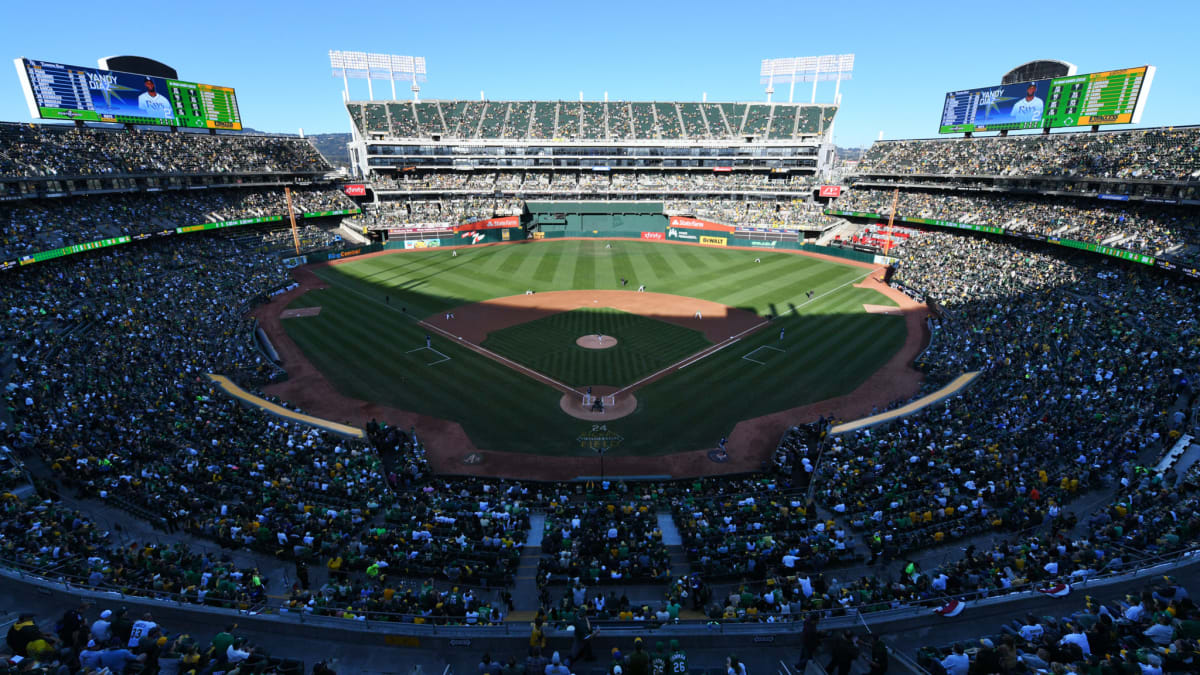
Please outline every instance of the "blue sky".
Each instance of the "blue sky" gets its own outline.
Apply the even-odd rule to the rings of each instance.
[[[866,146],[883,130],[885,139],[935,136],[945,91],[995,84],[1010,67],[1035,58],[1056,58],[1074,62],[1082,73],[1148,64],[1159,67],[1141,126],[1200,124],[1200,61],[1194,29],[1200,22],[1200,3],[1192,1],[998,3],[978,5],[968,2],[632,2],[613,0],[605,2],[258,2],[228,4],[165,3],[121,11],[97,2],[61,2],[8,13],[0,31],[8,75],[0,76],[0,120],[30,120],[11,60],[19,56],[93,66],[102,55],[138,54],[176,66],[182,79],[236,87],[244,124],[265,131],[348,132],[348,121],[341,103],[342,82],[328,72],[329,48],[426,56],[430,74],[422,98],[478,98],[482,89],[490,99],[576,99],[582,89],[586,99],[666,100],[699,100],[704,91],[711,100],[766,100],[757,76],[761,58],[853,52],[858,56],[853,80],[842,84],[843,106],[837,120],[835,141],[842,146]],[[367,98],[366,82],[350,81],[354,98]],[[817,101],[832,102],[833,84],[821,84]],[[797,84],[796,100],[809,100],[811,85]],[[376,98],[391,95],[387,82],[376,81]],[[786,100],[787,88],[777,86],[775,100]],[[397,83],[398,95],[408,97],[407,87]]]

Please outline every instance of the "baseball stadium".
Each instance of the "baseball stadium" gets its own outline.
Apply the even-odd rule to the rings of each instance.
[[[706,675],[1125,673],[1200,672],[1200,612],[1187,592],[1200,577],[1200,388],[1200,126],[1140,126],[1157,67],[1033,60],[1005,72],[1000,83],[946,94],[938,137],[875,141],[852,161],[833,142],[855,55],[763,60],[766,101],[424,98],[425,58],[331,50],[346,161],[340,163],[310,137],[251,131],[231,87],[190,82],[170,65],[140,55],[101,58],[96,68],[11,56],[30,117],[0,124],[0,569],[3,673]],[[812,102],[792,103],[796,82],[812,82]],[[391,98],[377,99],[370,82],[389,81]],[[350,95],[357,79],[367,79],[367,99]],[[835,95],[817,104],[818,82]]]

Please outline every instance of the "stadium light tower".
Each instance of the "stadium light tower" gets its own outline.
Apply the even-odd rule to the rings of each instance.
[[[821,81],[836,80],[835,101],[839,92],[841,79],[851,79],[854,62],[854,54],[833,55],[771,59],[763,59],[760,71],[760,84],[767,84],[767,101],[771,102],[771,96],[774,92],[774,82],[789,81],[789,103],[793,101],[795,82],[814,82],[811,102],[815,104],[817,82]]]
[[[417,101],[420,89],[418,82],[426,81],[426,66],[424,57],[403,56],[361,52],[329,50],[330,63],[334,77],[342,77],[346,96],[349,99],[348,78],[367,79],[369,98],[373,100],[372,79],[385,79],[391,83],[392,99],[397,100],[395,85],[396,80],[410,81],[414,99]]]

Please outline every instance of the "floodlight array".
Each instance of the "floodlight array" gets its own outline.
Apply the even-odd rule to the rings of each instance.
[[[425,58],[419,57],[350,51],[329,50],[330,62],[335,77],[347,77],[359,79],[410,80],[425,81],[427,72]]]
[[[801,82],[824,81],[839,79],[850,79],[854,64],[855,54],[845,54],[773,59],[763,59],[760,71],[760,84],[770,84],[776,82]]]

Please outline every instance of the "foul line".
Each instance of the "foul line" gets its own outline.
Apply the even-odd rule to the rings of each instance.
[[[816,296],[799,305],[794,305],[786,311],[777,315],[778,318],[801,308],[840,290],[848,286],[860,282],[878,270],[872,269],[865,274],[857,278],[843,284],[831,290]]]
[[[579,395],[581,393],[565,384],[513,361],[453,334],[439,327],[421,320],[414,319],[418,325],[438,333],[445,337],[449,338],[469,349],[487,357],[501,362],[533,379],[549,384],[564,393]],[[389,304],[385,303],[370,295],[340,283],[330,282],[331,286],[341,288],[394,311],[399,311]]]

